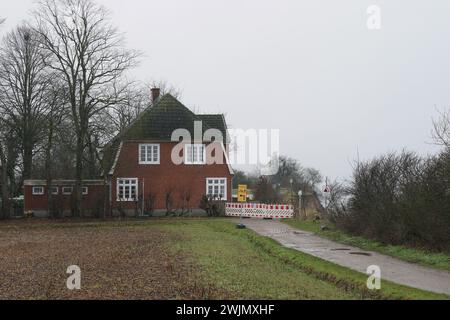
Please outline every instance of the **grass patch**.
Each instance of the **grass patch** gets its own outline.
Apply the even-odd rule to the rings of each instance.
[[[173,250],[183,254],[190,253],[194,262],[200,266],[201,276],[206,283],[212,283],[217,287],[233,294],[236,299],[270,299],[293,300],[322,299],[357,299],[361,297],[358,293],[344,290],[327,281],[312,276],[292,265],[284,263],[276,256],[269,254],[247,239],[245,235],[238,232],[234,233],[234,227],[231,223],[215,221],[216,222],[188,223],[181,225],[173,225],[167,226],[168,230],[180,232],[187,241],[172,243]]]
[[[320,226],[324,224],[316,223],[312,221],[286,220],[283,222],[295,228],[302,230],[311,232],[317,235],[340,243],[346,245],[357,247],[365,250],[377,252],[397,258],[406,261],[440,269],[450,271],[450,254],[433,252],[424,250],[402,246],[387,245],[361,237],[349,235],[336,229],[332,224],[326,222],[326,226],[331,230],[326,231],[322,231]]]
[[[187,222],[180,225],[174,224],[166,225],[171,230],[176,229],[183,234],[187,241],[173,243],[172,248],[183,253],[190,252],[194,260],[198,263],[207,282],[212,282],[216,286],[230,292],[235,293],[237,297],[247,299],[406,299],[446,299],[450,297],[383,281],[381,291],[369,291],[366,286],[367,276],[349,269],[297,251],[283,247],[273,240],[260,236],[249,230],[237,230],[233,224],[227,221],[214,220],[216,221]]]

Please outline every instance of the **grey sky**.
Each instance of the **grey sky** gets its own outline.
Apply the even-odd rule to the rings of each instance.
[[[281,153],[297,158],[306,166],[314,166],[328,176],[346,178],[351,172],[350,161],[357,158],[357,149],[362,159],[384,152],[406,148],[426,154],[437,150],[430,142],[431,120],[436,114],[435,107],[441,108],[450,107],[450,4],[448,0],[419,1],[403,0],[376,1],[352,0],[291,0],[266,1],[260,0],[158,0],[100,0],[112,11],[115,22],[126,35],[129,47],[143,50],[146,54],[134,75],[140,80],[165,79],[183,90],[182,102],[203,112],[225,112],[231,128],[281,128]],[[0,15],[9,18],[0,32],[0,36],[27,16],[33,5],[33,0],[3,1],[0,5]],[[382,8],[382,31],[369,31],[366,26],[366,9],[374,3]]]

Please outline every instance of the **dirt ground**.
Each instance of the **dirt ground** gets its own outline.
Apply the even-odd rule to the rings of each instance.
[[[169,241],[180,240],[180,236],[155,227],[150,228],[105,226],[99,227],[95,225],[81,226],[72,223],[58,224],[17,222],[0,224],[0,299],[159,299],[188,299],[221,298],[212,287],[199,286],[195,279],[196,267],[190,263],[187,257],[171,254],[166,245]],[[72,291],[67,289],[66,282],[69,275],[65,273],[70,265],[78,265],[81,269],[82,290]]]

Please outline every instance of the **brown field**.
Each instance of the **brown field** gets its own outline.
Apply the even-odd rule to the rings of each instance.
[[[0,250],[1,254],[0,265],[0,299],[179,299],[218,298],[217,291],[208,286],[200,286],[195,279],[196,267],[182,254],[170,254],[167,244],[181,239],[179,234],[155,228],[139,228],[131,226],[115,226],[98,228],[94,225],[89,226],[70,223],[57,225],[53,223],[37,221],[33,222],[17,222],[0,224]],[[67,275],[66,271],[69,265],[78,265],[82,271],[82,291],[69,291],[66,286]]]

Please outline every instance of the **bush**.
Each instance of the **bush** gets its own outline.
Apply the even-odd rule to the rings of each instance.
[[[357,163],[350,186],[346,189],[347,201],[342,202],[342,197],[333,200],[329,207],[330,215],[339,227],[351,233],[363,236],[390,244],[406,244],[450,251],[450,152],[445,152],[438,156],[426,158],[421,158],[417,154],[403,151],[400,155],[394,153],[382,156],[366,162]]]
[[[199,205],[199,208],[205,211],[209,217],[220,217],[225,216],[225,202],[223,201],[217,200],[212,197],[208,196],[204,195],[206,196],[203,196]]]

